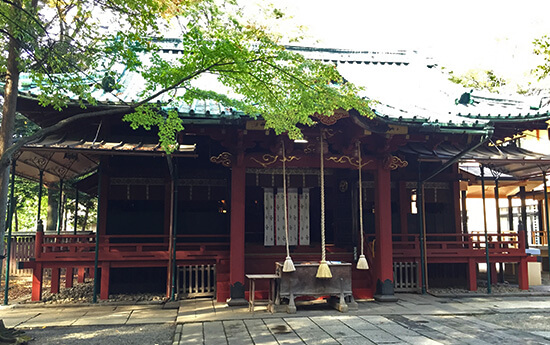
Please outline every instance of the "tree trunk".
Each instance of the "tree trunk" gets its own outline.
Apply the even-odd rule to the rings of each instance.
[[[62,199],[62,216],[63,214],[62,223],[62,227],[61,231],[67,231],[67,226],[68,212],[67,201],[67,197],[66,193],[64,193]]]
[[[0,155],[2,155],[12,143],[14,131],[15,118],[17,102],[19,75],[18,61],[20,52],[16,40],[11,36],[8,45],[8,56],[6,65],[7,69],[6,74],[4,96],[4,102],[2,112],[2,119],[0,127]],[[9,161],[5,166],[0,166],[0,268],[4,262],[2,261],[5,250],[4,240],[6,225],[7,205],[8,197],[10,170]]]
[[[85,213],[83,219],[82,231],[84,232],[86,229],[88,219],[88,215],[89,213],[87,205],[86,204]]]
[[[48,194],[47,220],[46,223],[46,230],[54,231],[56,230],[58,215],[58,199],[56,196],[56,191],[50,188],[47,188]]]
[[[12,229],[16,232],[19,231],[18,214],[17,207],[15,207],[14,210],[14,229]]]

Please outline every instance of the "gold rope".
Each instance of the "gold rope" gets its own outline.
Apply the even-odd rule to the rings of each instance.
[[[321,172],[320,176],[321,180],[320,193],[321,191],[321,230],[322,252],[322,261],[326,261],[326,256],[325,233],[325,202],[324,179],[324,156],[323,139],[321,134],[320,144],[321,158],[320,166]]]
[[[360,234],[361,248],[360,255],[359,259],[357,263],[357,269],[369,269],[368,263],[365,257],[364,252],[364,241],[363,218],[362,195],[362,161],[360,141],[357,141],[358,164],[359,182],[359,209],[360,217],[359,215],[360,229]]]
[[[331,272],[326,260],[325,232],[325,201],[324,178],[324,163],[323,140],[323,132],[321,128],[320,143],[320,156],[321,160],[320,165],[321,172],[320,174],[321,184],[320,188],[321,198],[321,243],[322,255],[318,270],[316,277],[319,278],[332,278]]]
[[[287,201],[287,197],[286,174],[286,161],[284,139],[282,142],[282,148],[283,152],[282,156],[283,160],[283,183],[284,205],[285,227],[285,236],[286,252],[287,256],[284,263],[283,268],[283,272],[291,272],[295,271],[294,265],[290,257],[289,242],[288,216]]]

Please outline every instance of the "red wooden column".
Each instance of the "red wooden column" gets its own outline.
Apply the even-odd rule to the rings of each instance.
[[[473,258],[468,258],[468,287],[470,291],[477,291],[477,264]]]
[[[377,280],[376,287],[375,299],[379,301],[384,301],[393,302],[398,300],[394,295],[393,280],[393,259],[392,236],[391,211],[391,191],[390,170],[379,162],[376,172],[375,179],[375,211],[376,243],[375,254],[376,276]]]
[[[42,297],[43,281],[43,270],[42,263],[37,262],[33,268],[33,275],[32,286],[31,301],[40,301]],[[44,233],[43,231],[43,227],[38,227],[35,238],[35,260],[39,260],[43,249],[42,246]]]
[[[100,164],[98,187],[98,213],[97,218],[98,224],[96,236],[96,261],[94,264],[94,269],[89,271],[91,275],[93,275],[94,282],[93,303],[97,303],[97,295],[99,289],[100,291],[100,299],[108,299],[109,281],[109,272],[110,262],[104,261],[101,254],[106,248],[107,241],[106,237],[108,202],[108,193],[110,185],[110,176],[105,171],[105,166],[108,161],[103,160]],[[101,282],[98,281],[98,274],[100,267],[103,271],[103,267],[107,267],[107,272],[101,272]],[[102,291],[107,291],[107,296],[106,294]]]
[[[528,275],[528,266],[527,257],[522,257],[518,265],[518,273],[517,271],[519,290],[529,290]],[[526,231],[522,230],[518,230],[518,235],[519,249],[524,249],[528,248],[527,244],[526,235],[525,236]]]
[[[79,267],[78,270],[78,275],[77,282],[80,283],[84,283],[85,281],[86,268],[84,267]]]
[[[73,267],[68,267],[66,268],[65,279],[65,286],[66,288],[70,288],[73,287],[73,281],[74,271]]]
[[[245,288],[244,284],[245,272],[245,179],[246,169],[244,163],[244,154],[240,153],[237,157],[232,166],[231,177],[231,209],[230,232],[230,298],[227,305],[247,305],[248,303],[245,299]]]
[[[43,270],[42,263],[36,263],[36,264],[33,269],[32,291],[31,296],[31,301],[40,301],[42,297],[43,283]]]
[[[60,268],[56,267],[51,269],[51,292],[52,294],[56,294],[59,293],[60,283]]]
[[[528,276],[528,266],[527,257],[523,257],[522,259],[521,257],[518,267],[518,281],[519,289],[522,290],[527,290],[529,289]]]
[[[408,234],[408,215],[411,210],[411,199],[408,193],[406,186],[406,181],[399,181],[399,198],[400,212],[401,234]],[[402,241],[406,239],[406,237],[402,237]]]
[[[103,300],[108,300],[109,296],[109,291],[110,269],[110,262],[108,261],[104,261],[101,265],[101,272],[100,299]]]

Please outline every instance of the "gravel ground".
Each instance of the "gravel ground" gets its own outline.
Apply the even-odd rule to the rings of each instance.
[[[53,345],[105,345],[109,344],[118,345],[130,345],[134,344],[145,345],[168,345],[172,344],[175,328],[175,324],[149,324],[147,325],[117,326],[82,326],[60,327],[53,327],[29,329],[25,329],[26,334],[35,339],[28,344]]]

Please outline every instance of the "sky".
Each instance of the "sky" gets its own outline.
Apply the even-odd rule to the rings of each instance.
[[[550,32],[550,1],[546,0],[501,1],[487,0],[438,1],[432,0],[377,0],[273,0],[273,5],[294,18],[279,31],[288,30],[297,25],[306,26],[309,37],[302,43],[326,47],[365,50],[396,50],[400,49],[417,50],[420,54],[433,57],[439,64],[458,72],[463,72],[469,69],[491,69],[508,79],[520,79],[538,64],[539,59],[532,54],[534,39]],[[241,0],[249,8],[259,3],[266,7],[270,0]]]

